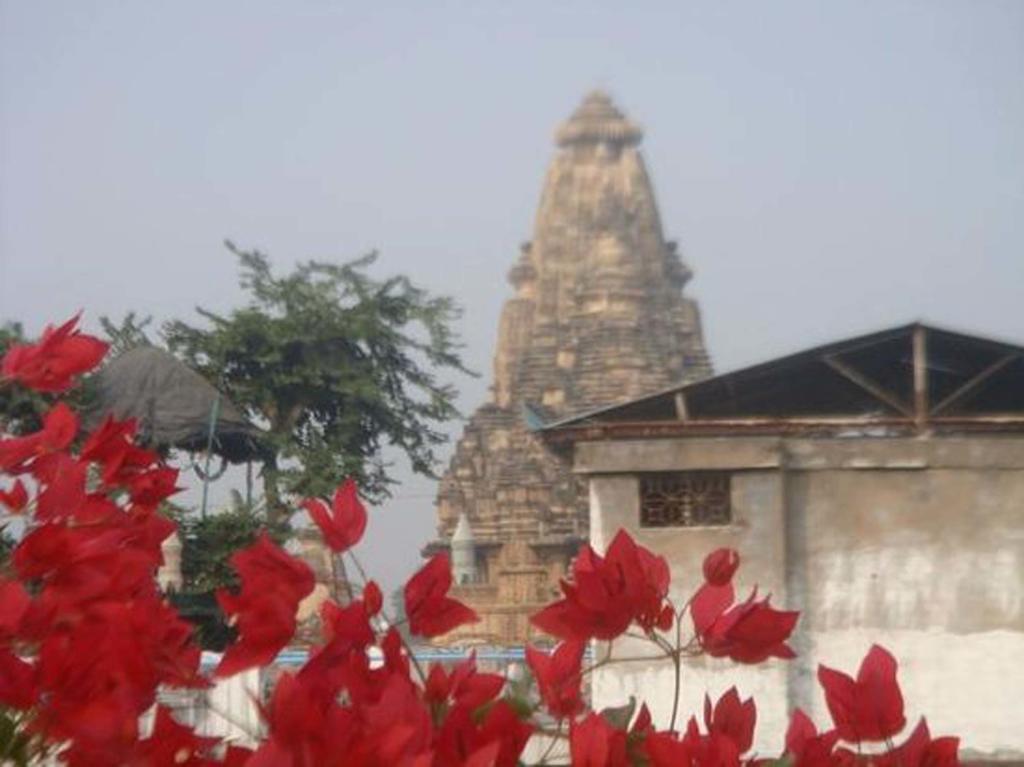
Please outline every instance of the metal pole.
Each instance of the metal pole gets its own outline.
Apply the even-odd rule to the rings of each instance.
[[[207,514],[208,492],[208,488],[210,480],[210,464],[217,420],[218,420],[220,403],[220,393],[218,392],[212,405],[210,418],[204,470],[201,512],[201,518],[205,521]]]

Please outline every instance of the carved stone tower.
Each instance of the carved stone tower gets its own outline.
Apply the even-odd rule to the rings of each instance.
[[[586,534],[587,506],[583,490],[565,465],[546,452],[530,431],[529,420],[554,418],[641,395],[682,380],[710,375],[696,303],[681,293],[691,274],[671,243],[664,240],[653,190],[639,152],[642,130],[624,116],[603,92],[590,93],[556,135],[558,151],[547,173],[531,244],[526,242],[508,276],[516,294],[504,306],[499,325],[491,399],[470,418],[440,485],[437,500],[439,540],[427,549],[450,548],[461,517],[463,521],[457,545],[461,571],[466,569],[465,531],[471,528],[475,570],[473,579],[463,577],[456,594],[480,612],[482,622],[458,631],[448,639],[520,645],[535,633],[526,619],[556,592],[558,580]]]

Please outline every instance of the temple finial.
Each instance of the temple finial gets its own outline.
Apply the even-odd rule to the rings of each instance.
[[[587,94],[581,103],[566,122],[561,125],[556,133],[556,143],[561,146],[594,142],[606,142],[627,145],[639,144],[644,133],[639,126],[628,119],[615,105],[607,93],[600,90],[594,90]]]

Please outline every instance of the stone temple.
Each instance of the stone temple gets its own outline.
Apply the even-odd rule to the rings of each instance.
[[[491,398],[469,418],[437,493],[438,538],[427,551],[450,549],[456,583],[454,595],[475,607],[482,620],[447,637],[449,641],[520,645],[536,633],[527,618],[557,592],[559,578],[587,535],[588,513],[584,488],[565,464],[546,450],[533,432],[540,424],[711,374],[696,302],[682,293],[692,273],[663,232],[652,186],[639,149],[643,131],[623,114],[603,92],[590,93],[556,133],[557,152],[547,172],[531,242],[525,243],[507,278],[516,292],[504,305],[499,324]]]

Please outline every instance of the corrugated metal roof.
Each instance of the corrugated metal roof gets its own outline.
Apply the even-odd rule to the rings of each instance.
[[[581,413],[545,425],[539,430],[550,438],[554,433],[583,427],[616,424],[686,423],[690,429],[746,421],[771,430],[773,420],[803,421],[809,426],[833,420],[920,422],[975,420],[979,422],[1024,415],[1024,346],[917,322],[820,345],[699,381],[675,385],[646,396]]]

